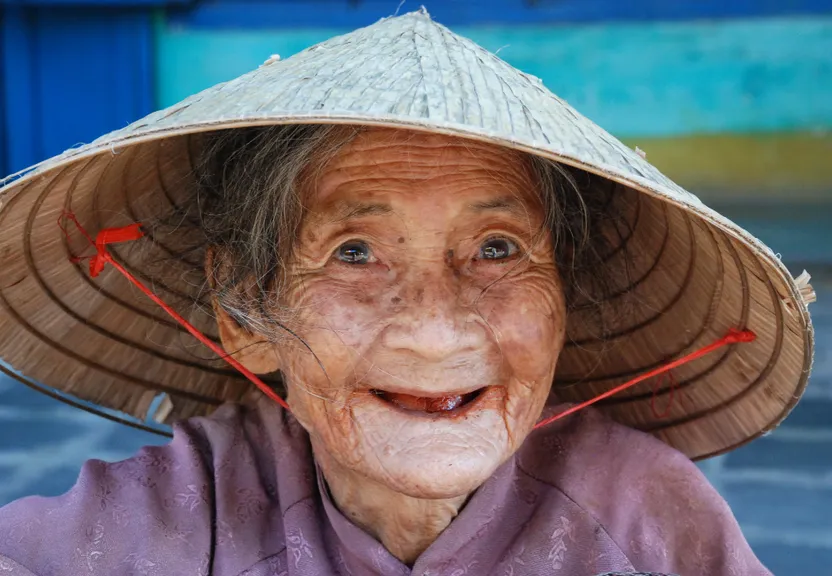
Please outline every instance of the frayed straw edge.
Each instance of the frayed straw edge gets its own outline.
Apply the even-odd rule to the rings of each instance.
[[[811,276],[805,269],[795,280],[795,281],[799,291],[801,298],[806,306],[817,301],[817,294],[810,284]]]

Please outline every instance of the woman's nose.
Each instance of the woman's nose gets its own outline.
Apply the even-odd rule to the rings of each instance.
[[[485,323],[472,304],[464,299],[457,279],[449,272],[424,278],[408,287],[401,302],[402,306],[395,319],[386,329],[383,335],[383,344],[390,350],[406,351],[430,361],[439,362],[460,354],[477,350],[487,344],[487,335]]]

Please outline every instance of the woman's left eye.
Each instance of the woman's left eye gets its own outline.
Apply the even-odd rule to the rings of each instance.
[[[518,247],[516,243],[506,238],[492,238],[485,241],[480,247],[477,259],[486,260],[501,260],[509,258],[517,253]]]
[[[358,264],[356,265],[366,264],[372,260],[372,253],[369,247],[366,243],[359,241],[350,241],[343,244],[337,249],[336,254],[337,258],[343,262],[350,264]]]

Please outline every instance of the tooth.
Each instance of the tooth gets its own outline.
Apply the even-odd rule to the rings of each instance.
[[[454,410],[464,402],[464,397],[459,395],[452,395],[435,398],[428,398],[396,393],[385,393],[384,396],[387,400],[406,409],[431,413]]]
[[[433,399],[429,401],[427,409],[428,412],[450,411],[459,406],[462,402],[462,397],[457,395],[455,396],[447,396]]]

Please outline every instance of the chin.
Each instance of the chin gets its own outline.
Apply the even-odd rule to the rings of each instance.
[[[366,475],[393,490],[413,497],[435,499],[456,497],[468,494],[485,482],[503,462],[511,456],[509,437],[501,408],[484,406],[470,411],[463,417],[455,418],[402,413],[380,405],[365,404],[362,408],[354,410],[353,414],[363,434],[359,442],[364,461],[362,466]]]
[[[441,499],[465,496],[479,488],[494,472],[502,462],[504,458],[457,454],[435,455],[428,449],[425,454],[412,453],[404,460],[398,459],[388,462],[378,462],[382,465],[377,480],[395,491],[415,498],[428,499]]]

